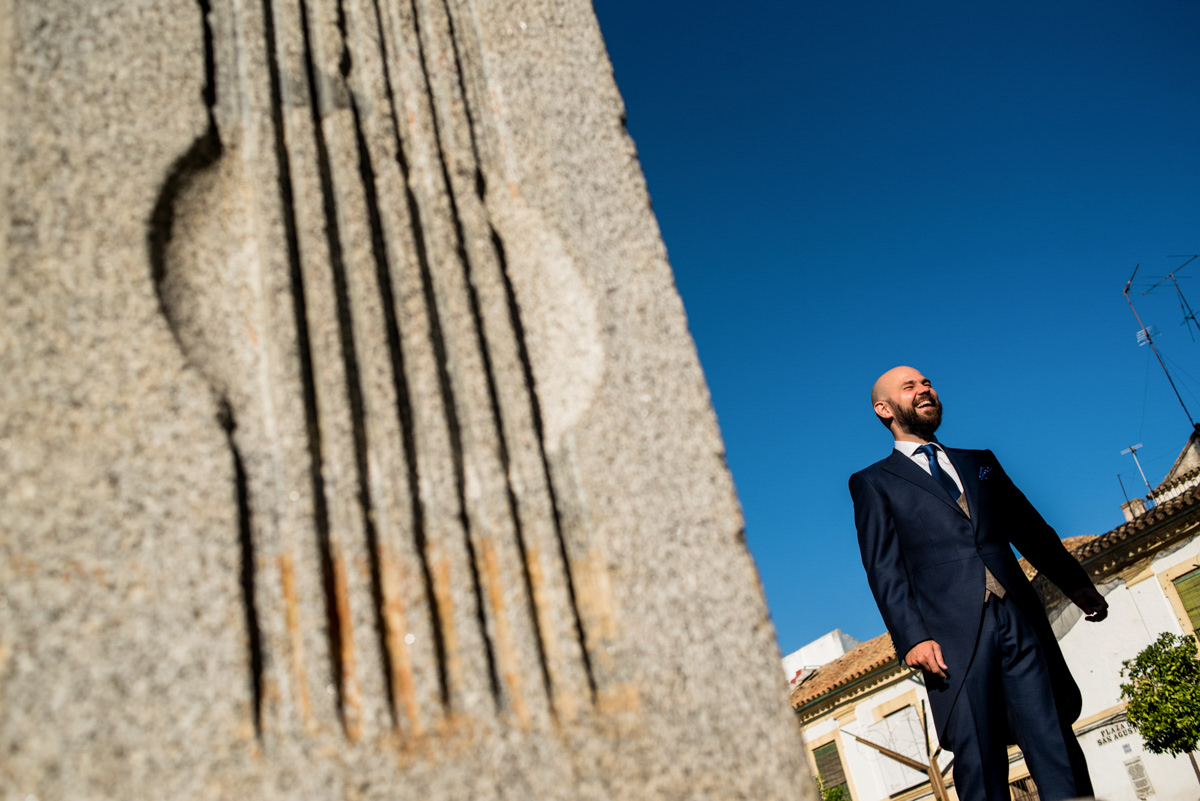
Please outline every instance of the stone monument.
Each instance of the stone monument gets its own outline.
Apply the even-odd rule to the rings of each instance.
[[[812,798],[811,783],[712,410],[590,3],[571,0],[0,0],[0,740],[2,799],[553,799]]]

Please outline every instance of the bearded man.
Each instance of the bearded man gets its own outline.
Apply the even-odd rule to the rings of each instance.
[[[953,777],[960,801],[1009,801],[1007,744],[1018,743],[1042,801],[1057,801],[1093,795],[1086,763],[1071,726],[1081,712],[1081,694],[1068,670],[1039,599],[1018,564],[1012,545],[1096,623],[1107,616],[1107,603],[1055,533],[1005,473],[991,451],[945,448],[934,436],[942,417],[942,405],[929,379],[911,367],[900,366],[882,375],[872,389],[873,412],[894,437],[893,453],[849,478],[861,554],[869,584],[899,656],[911,667],[922,669],[940,745],[954,754]]]

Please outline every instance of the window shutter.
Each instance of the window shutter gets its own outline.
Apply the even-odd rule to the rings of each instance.
[[[1174,585],[1194,629],[1200,631],[1200,569],[1196,569],[1174,580]]]
[[[835,741],[815,749],[813,753],[817,768],[817,771],[826,787],[833,787],[846,784],[846,780],[841,760]]]

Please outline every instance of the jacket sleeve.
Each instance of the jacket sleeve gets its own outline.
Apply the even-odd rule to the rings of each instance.
[[[906,563],[902,555],[894,524],[885,499],[867,477],[857,472],[848,481],[854,507],[854,514],[861,554],[869,585],[894,644],[898,657],[902,660],[912,647],[923,641],[932,639],[914,599]]]
[[[1005,533],[1009,540],[1034,567],[1067,594],[1079,589],[1094,586],[1086,572],[1076,559],[1068,552],[1057,534],[1005,473],[990,449],[987,454],[997,468],[1006,491],[1005,504]]]

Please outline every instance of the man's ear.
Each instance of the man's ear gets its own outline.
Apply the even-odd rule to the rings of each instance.
[[[890,421],[894,416],[894,415],[887,401],[883,400],[879,400],[874,403],[873,406],[876,415],[883,420]]]

